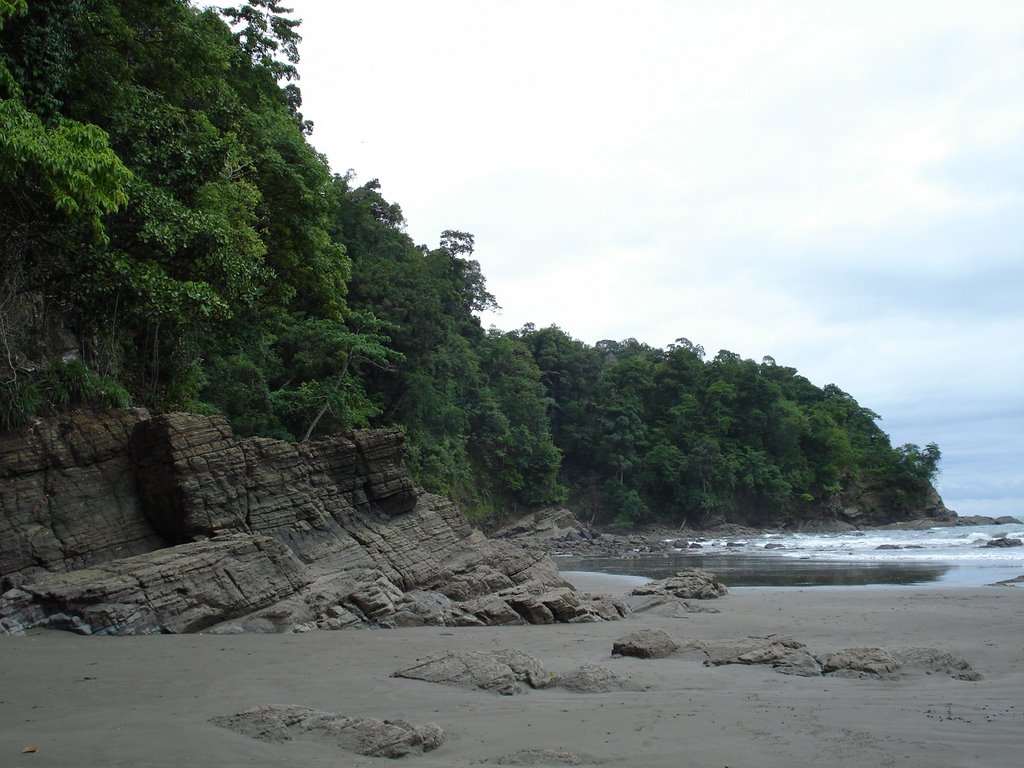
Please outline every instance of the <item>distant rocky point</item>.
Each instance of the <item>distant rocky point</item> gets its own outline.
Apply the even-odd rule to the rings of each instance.
[[[483,536],[450,501],[415,489],[403,465],[404,439],[397,430],[361,430],[302,445],[263,438],[236,439],[223,418],[182,413],[153,416],[140,408],[97,415],[79,412],[42,421],[0,437],[0,634],[18,634],[36,627],[64,629],[86,634],[136,634],[196,632],[273,632],[372,626],[477,625],[594,621],[619,618],[629,609],[618,601],[573,591],[547,554]]]

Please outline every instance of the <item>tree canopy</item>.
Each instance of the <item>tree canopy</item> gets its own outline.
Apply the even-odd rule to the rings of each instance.
[[[420,485],[458,498],[468,510],[490,515],[563,500],[598,520],[708,522],[742,512],[747,519],[799,518],[840,495],[868,489],[895,514],[925,500],[940,459],[937,445],[891,447],[874,414],[834,385],[820,388],[768,357],[758,364],[724,350],[708,361],[702,348],[683,338],[661,350],[632,339],[585,344],[556,327],[505,332],[481,327],[480,312],[497,306],[476,259],[474,235],[451,228],[440,233],[436,247],[412,242],[400,206],[383,198],[379,182],[336,173],[307,140],[313,126],[299,111],[299,22],[274,0],[251,0],[228,9],[201,8],[184,0],[0,0],[0,427],[9,428],[75,403],[194,410],[226,416],[238,434],[307,441],[353,427],[396,426],[406,432],[409,468]]]

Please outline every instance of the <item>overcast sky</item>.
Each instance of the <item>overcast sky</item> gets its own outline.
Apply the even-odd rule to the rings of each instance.
[[[414,241],[436,247],[442,229],[473,232],[482,269],[503,311],[483,319],[502,329],[555,324],[585,342],[633,337],[660,348],[683,336],[705,347],[710,358],[723,348],[757,361],[768,354],[821,386],[833,382],[880,415],[894,444],[938,442],[944,455],[938,487],[948,505],[963,514],[1024,514],[1024,3],[1018,0],[791,2],[703,0],[375,0],[368,2],[285,0],[303,21],[300,71],[305,116],[316,123],[312,141],[339,174],[353,168],[358,184],[378,177],[385,197],[401,205]]]

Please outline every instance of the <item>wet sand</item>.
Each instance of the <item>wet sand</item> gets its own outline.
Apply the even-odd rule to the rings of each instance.
[[[940,588],[737,588],[724,599],[706,603],[720,611],[671,618],[638,613],[620,622],[492,628],[430,628],[326,632],[286,635],[206,635],[103,638],[48,632],[0,641],[0,766],[377,766],[584,765],[722,768],[793,766],[1019,766],[1024,742],[1024,589],[1010,587]],[[610,657],[613,640],[642,627],[663,629],[679,642],[783,633],[805,643],[814,654],[852,647],[933,647],[965,658],[982,679],[972,682],[937,674],[890,680],[787,676],[763,666],[705,666],[697,660],[675,656],[653,660]],[[265,743],[210,724],[209,719],[268,704],[298,705],[353,716],[437,723],[447,735],[439,749],[395,760],[367,757],[305,740]],[[566,672],[584,663],[601,664],[630,682],[637,690],[582,695],[557,687],[504,696],[390,676],[420,657],[446,649],[518,648],[539,658],[550,673]],[[614,576],[572,574],[579,588],[621,592],[633,583]]]

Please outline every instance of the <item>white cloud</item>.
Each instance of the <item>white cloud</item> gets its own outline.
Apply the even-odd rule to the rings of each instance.
[[[380,178],[385,196],[403,206],[413,238],[432,245],[445,227],[474,232],[483,271],[504,312],[492,320],[502,327],[555,323],[583,340],[631,337],[660,346],[684,335],[713,353],[723,347],[758,360],[768,353],[820,384],[834,382],[882,415],[896,442],[941,442],[948,479],[964,514],[989,495],[986,508],[1024,507],[1024,496],[1006,464],[1024,467],[1024,445],[1010,433],[1024,393],[1024,231],[1024,3],[997,0],[705,2],[677,0],[522,0],[515,2],[384,0],[359,4],[292,0],[302,26],[304,112],[317,126],[313,139],[339,172],[353,167],[363,179]],[[987,413],[984,436],[963,426],[980,411]]]

